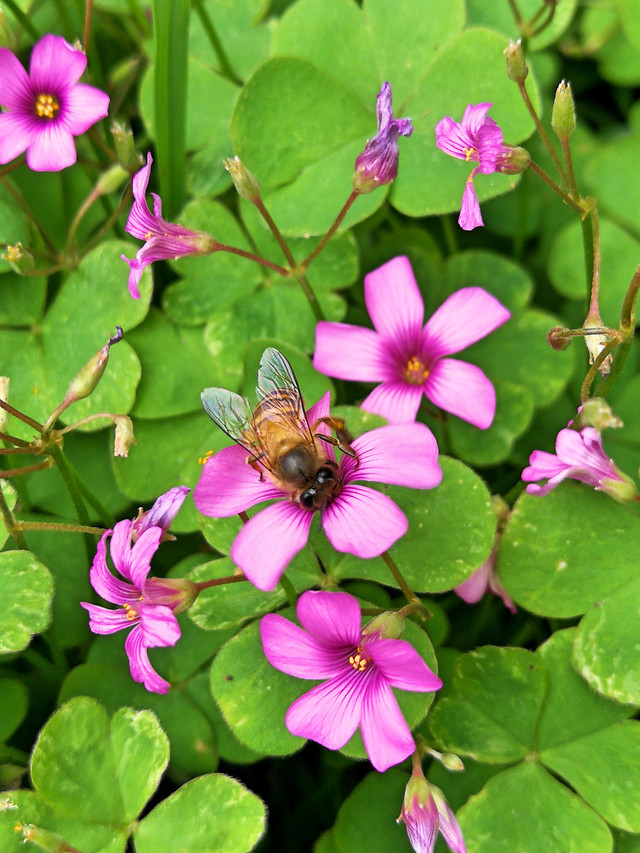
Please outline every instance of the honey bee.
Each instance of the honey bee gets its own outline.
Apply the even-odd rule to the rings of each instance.
[[[330,417],[320,418],[310,427],[304,407],[299,386],[292,367],[282,353],[271,347],[264,351],[258,370],[257,394],[259,401],[253,412],[247,401],[237,394],[221,388],[206,388],[201,395],[203,407],[211,419],[231,438],[250,454],[246,461],[264,478],[263,469],[278,487],[290,495],[292,501],[309,510],[323,509],[339,490],[341,483],[338,465],[325,454],[321,442],[330,443],[357,460],[356,453],[350,445],[351,440],[342,420]],[[335,432],[336,437],[314,433],[319,423],[325,423]]]

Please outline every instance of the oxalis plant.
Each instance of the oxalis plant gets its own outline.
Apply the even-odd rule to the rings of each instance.
[[[640,849],[640,594],[637,471],[640,460],[638,354],[632,348],[640,273],[638,110],[634,100],[640,79],[640,8],[631,0],[587,4],[572,0],[236,0],[5,0],[0,11],[0,546],[0,849],[84,853],[243,853],[401,853],[451,849],[457,853],[637,853]]]

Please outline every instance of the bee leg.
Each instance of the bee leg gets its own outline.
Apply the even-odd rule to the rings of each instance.
[[[356,452],[351,445],[353,439],[348,431],[344,422],[342,419],[327,417],[319,418],[314,425],[314,430],[319,423],[323,423],[330,427],[336,434],[336,437],[319,434],[315,433],[315,437],[335,446],[355,460],[355,466],[357,469],[359,462],[358,457]]]
[[[264,482],[264,477],[262,469],[255,457],[250,456],[246,458],[246,463],[248,464],[255,470],[259,473],[260,482]]]

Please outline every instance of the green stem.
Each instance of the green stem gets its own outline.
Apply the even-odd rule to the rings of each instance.
[[[17,202],[27,217],[34,225],[51,252],[55,254],[56,250],[55,245],[44,228],[40,223],[21,193],[2,175],[0,175],[0,182],[4,188],[8,191]]]
[[[267,210],[260,196],[252,200],[258,210],[267,224],[272,233],[280,246],[287,261],[292,268],[296,266],[296,262],[288,246],[276,224]]]
[[[48,458],[43,461],[43,462],[15,469],[7,470],[0,470],[0,479],[9,479],[13,477],[46,469],[50,467],[54,464],[52,459]]]
[[[240,86],[243,86],[243,81],[235,74],[209,15],[202,0],[192,0],[193,5],[206,33],[218,61],[222,75],[232,82]]]
[[[387,551],[380,554],[404,595],[408,603],[413,604],[416,608],[417,614],[423,621],[430,615],[428,610],[422,603],[418,597],[408,585],[404,577]]]
[[[93,7],[93,0],[86,0],[85,7],[85,15],[83,37],[83,48],[85,55],[88,55],[90,38]]]
[[[293,276],[301,287],[313,312],[313,313],[317,323],[326,319],[324,313],[312,288],[308,281],[307,277],[302,273],[294,271]]]
[[[564,185],[567,186],[567,179],[559,159],[553,146],[532,104],[527,91],[525,81],[518,82],[518,87],[525,104],[533,120],[537,130],[544,144],[548,151]]]
[[[580,198],[580,194],[578,190],[572,160],[569,137],[563,135],[560,139],[561,144],[565,161],[569,193],[576,198]]]
[[[297,601],[298,596],[292,584],[283,572],[280,578],[280,583],[286,595],[290,605],[295,608]]]
[[[533,161],[530,161],[529,168],[548,185],[565,203],[573,208],[582,217],[585,212],[584,207],[579,204],[554,181],[540,166]]]
[[[278,273],[279,275],[289,277],[291,276],[291,271],[264,258],[236,247],[230,246],[223,244],[217,244],[217,250],[229,252],[253,261],[269,268]]]
[[[83,248],[83,257],[87,254],[101,241],[103,236],[110,231],[113,226],[117,221],[121,214],[130,204],[132,193],[130,185],[124,195],[117,208],[100,229]]]
[[[450,255],[454,255],[458,250],[458,242],[456,236],[456,232],[453,226],[451,217],[448,215],[439,217],[447,249]]]
[[[337,230],[359,194],[356,190],[352,191],[335,220],[325,235],[312,251],[298,266],[300,271],[305,272],[308,267],[324,248]]]
[[[37,453],[32,447],[31,443],[7,433],[0,431],[0,440],[13,444],[15,447],[6,449],[8,453],[20,452],[16,449],[19,448],[24,452]]]
[[[583,243],[587,289],[590,294],[588,316],[591,315],[594,304],[594,284],[596,253],[595,251],[596,245],[594,227],[599,228],[590,214],[581,219],[581,223]],[[598,284],[596,284],[596,294],[594,319],[599,318],[598,303],[599,263],[599,251],[598,254]]]
[[[111,513],[99,500],[93,493],[71,462],[65,457],[66,466],[69,474],[73,479],[79,493],[94,510],[108,528],[112,528],[115,523],[115,519]]]
[[[56,442],[50,445],[49,451],[56,463],[66,489],[73,503],[77,514],[80,521],[83,526],[89,526],[89,516],[76,483],[68,462],[61,448]],[[84,532],[83,537],[89,562],[92,561],[94,546],[93,542],[88,534]]]
[[[23,13],[23,12],[13,0],[4,0],[4,5],[11,11],[14,16],[34,40],[35,41],[40,40],[40,34],[31,21],[29,17]]]
[[[610,372],[599,385],[595,392],[595,396],[603,397],[607,395],[621,373],[631,348],[633,341],[633,336],[628,336],[620,346],[612,363]]]
[[[2,515],[5,526],[10,535],[16,543],[18,550],[27,550],[27,545],[21,531],[18,527],[14,516],[5,499],[1,484],[0,486],[0,512]]]
[[[523,26],[523,20],[515,0],[508,0],[508,4],[512,12],[514,19],[519,30],[522,30]]]
[[[33,428],[39,432],[43,431],[43,425],[31,418],[27,415],[16,409],[8,403],[0,398],[0,407],[10,414]]]
[[[620,327],[624,334],[630,334],[635,326],[635,309],[639,288],[640,290],[640,265],[636,271],[632,279],[626,292],[621,311],[621,321]]]
[[[41,522],[31,521],[18,521],[16,524],[17,529],[21,531],[28,530],[39,530],[55,532],[75,532],[101,535],[105,532],[105,528],[94,527],[69,523]]]
[[[199,582],[195,582],[195,586],[197,587],[199,592],[205,589],[225,584],[243,582],[248,580],[244,574],[233,574],[235,575]]]
[[[616,339],[609,341],[602,349],[598,356],[590,367],[581,386],[580,398],[583,405],[589,399],[591,386],[596,376],[600,366],[608,355],[619,345],[620,341]]]

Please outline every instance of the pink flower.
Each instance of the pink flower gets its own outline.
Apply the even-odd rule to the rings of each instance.
[[[85,70],[87,59],[83,52],[72,47],[60,36],[46,35],[35,44],[32,51],[29,76],[15,55],[6,48],[0,48],[0,102],[8,110],[0,114],[0,163],[6,163],[26,151],[27,166],[36,171],[57,171],[76,163],[76,154],[73,137],[85,133],[90,126],[108,114],[109,97],[105,93],[93,87],[77,82]]]
[[[436,126],[435,130],[437,146],[446,153],[468,162],[478,162],[466,182],[462,200],[459,223],[464,230],[470,230],[483,225],[479,204],[472,180],[478,172],[489,174],[499,171],[513,171],[502,167],[502,159],[509,156],[510,149],[503,145],[502,131],[495,121],[486,115],[492,105],[488,102],[475,105],[468,105],[464,113],[461,124],[446,116]]]
[[[356,158],[353,186],[360,193],[367,193],[382,185],[391,183],[397,175],[399,153],[398,146],[398,135],[409,137],[413,131],[411,119],[394,119],[392,109],[392,96],[390,83],[384,82],[377,98],[377,115],[378,131],[375,137],[368,141],[363,152]]]
[[[529,494],[543,496],[547,494],[566,478],[574,479],[587,484],[598,490],[604,491],[616,500],[623,501],[634,500],[637,494],[635,486],[629,478],[621,472],[604,451],[600,434],[593,427],[585,427],[579,431],[568,428],[562,429],[558,434],[556,440],[556,454],[535,450],[530,457],[530,465],[522,472],[522,479],[530,484],[526,490]],[[541,486],[533,482],[547,477],[547,483]]]
[[[381,772],[407,758],[416,749],[413,738],[392,691],[391,687],[417,692],[430,692],[440,688],[442,683],[408,642],[398,639],[384,639],[376,632],[367,635],[361,628],[361,615],[358,600],[346,593],[307,590],[298,600],[296,611],[301,628],[278,614],[267,614],[261,621],[260,629],[265,656],[275,668],[294,677],[324,681],[293,702],[286,713],[286,726],[292,734],[313,740],[332,750],[343,748],[360,725],[366,751],[374,768]]]
[[[316,329],[315,368],[331,376],[356,381],[381,383],[362,403],[362,409],[381,415],[391,422],[407,422],[415,419],[423,394],[435,405],[483,429],[491,425],[495,409],[495,393],[492,383],[478,367],[463,361],[446,358],[487,335],[510,318],[510,312],[491,295],[479,287],[464,288],[449,296],[423,327],[424,305],[408,258],[399,256],[365,276],[365,302],[375,330],[333,322],[319,322]]]
[[[182,635],[174,612],[184,604],[184,596],[178,591],[165,589],[165,585],[172,582],[157,578],[148,579],[151,559],[157,548],[164,532],[161,527],[150,527],[141,533],[133,546],[130,539],[135,521],[124,520],[117,523],[113,529],[105,532],[100,541],[90,572],[90,581],[95,591],[108,602],[121,605],[118,609],[112,610],[84,602],[80,603],[90,614],[90,629],[96,634],[110,634],[126,628],[132,628],[124,644],[134,681],[143,683],[148,691],[160,693],[168,692],[170,684],[158,675],[149,662],[147,648],[174,645]],[[111,534],[110,553],[114,566],[125,581],[115,578],[108,569],[106,559],[106,543]]]
[[[442,473],[437,461],[437,444],[430,430],[420,423],[380,427],[353,440],[352,446],[358,457],[358,462],[344,454],[338,465],[339,490],[321,512],[322,526],[337,551],[353,553],[362,558],[371,558],[383,553],[407,531],[408,522],[399,507],[387,496],[371,488],[355,484],[357,480],[394,484],[426,489],[434,487],[441,481]],[[207,461],[193,495],[196,506],[203,514],[214,517],[231,516],[264,501],[276,499],[275,503],[257,513],[243,527],[232,544],[231,557],[255,586],[263,590],[273,590],[289,562],[306,544],[315,512],[290,499],[290,494],[270,479],[269,471],[264,470],[262,475],[247,463],[247,451],[238,445],[221,450]],[[329,391],[307,412],[307,419],[315,434],[330,434],[329,427],[316,421],[329,415]],[[335,463],[335,454],[332,445],[322,443],[322,450],[329,461]]]
[[[406,787],[403,805],[398,822],[402,821],[405,825],[410,843],[415,853],[433,853],[438,831],[440,831],[450,849],[456,853],[466,853],[466,847],[459,824],[440,789],[430,784],[419,769],[417,773],[415,769]]]
[[[162,217],[162,202],[159,196],[153,192],[154,206],[153,215],[149,210],[146,199],[146,194],[152,163],[152,155],[148,153],[147,164],[140,169],[133,179],[133,189],[134,201],[124,230],[146,243],[131,260],[122,255],[122,259],[129,264],[130,270],[128,285],[131,296],[136,299],[140,298],[138,286],[145,267],[157,260],[174,259],[187,255],[209,255],[218,248],[219,244],[208,233],[191,230],[180,225],[168,223]]]
[[[170,489],[159,497],[148,511],[140,513],[134,521],[133,532],[134,539],[150,527],[159,527],[166,535],[184,500],[190,489],[185,486],[178,486]]]
[[[478,603],[488,591],[502,598],[504,604],[512,613],[516,613],[516,607],[504,589],[498,576],[496,567],[497,555],[497,542],[489,557],[472,575],[454,589],[455,593],[466,602],[470,604]]]

